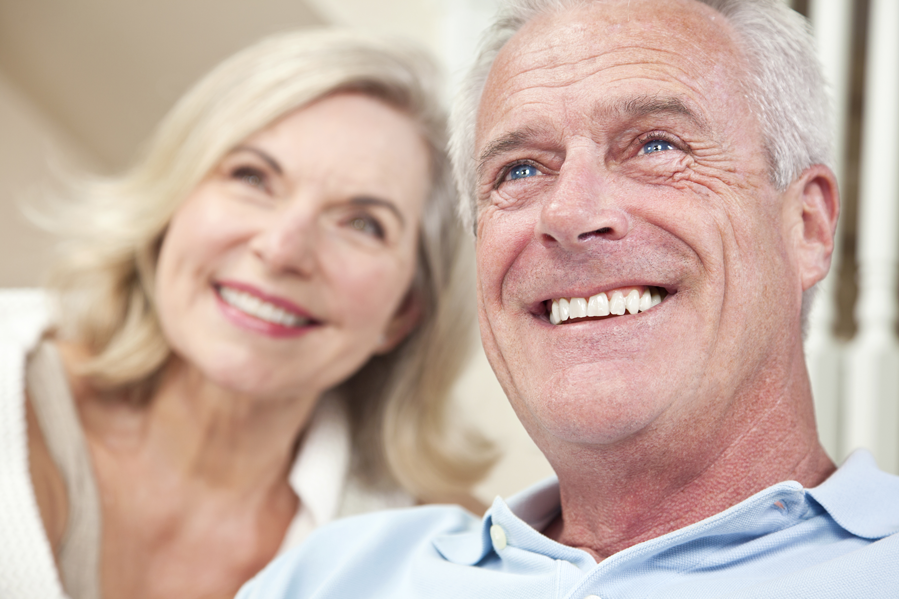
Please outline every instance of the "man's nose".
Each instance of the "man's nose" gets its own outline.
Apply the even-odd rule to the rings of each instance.
[[[630,232],[631,218],[616,199],[608,174],[602,167],[589,160],[575,162],[566,162],[559,174],[559,179],[542,206],[536,231],[542,242],[548,246],[557,245],[567,249],[584,249],[597,240],[617,241],[623,238]]]
[[[289,273],[307,277],[318,267],[318,254],[316,250],[319,243],[319,234],[314,211],[293,204],[283,210],[272,212],[250,242],[250,249],[256,255],[269,271],[275,274]]]

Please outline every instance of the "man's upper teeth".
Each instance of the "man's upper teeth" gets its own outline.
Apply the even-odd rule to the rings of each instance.
[[[550,315],[550,323],[557,324],[573,318],[592,317],[601,317],[611,315],[635,314],[649,309],[662,301],[660,289],[647,287],[641,294],[639,290],[635,289],[630,290],[626,296],[619,290],[611,292],[611,298],[604,291],[588,298],[562,298],[552,300]]]
[[[222,286],[219,290],[220,297],[229,305],[256,318],[276,324],[292,327],[302,326],[308,323],[308,319],[289,312],[282,308],[263,300],[251,294],[228,287]]]

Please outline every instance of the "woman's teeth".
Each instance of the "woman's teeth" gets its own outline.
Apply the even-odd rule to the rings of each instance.
[[[549,317],[551,323],[556,325],[571,319],[589,317],[602,317],[612,315],[634,314],[645,311],[661,303],[665,290],[655,287],[647,287],[642,293],[636,289],[631,289],[625,297],[623,291],[613,291],[609,297],[604,291],[588,298],[553,299]]]
[[[225,303],[249,315],[264,321],[289,327],[296,327],[303,326],[309,323],[309,319],[297,315],[248,293],[227,287],[221,286],[218,290],[220,296]]]

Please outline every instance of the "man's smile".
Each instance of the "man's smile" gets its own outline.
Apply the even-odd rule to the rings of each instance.
[[[668,294],[665,288],[656,286],[641,286],[617,289],[606,292],[600,292],[587,298],[580,297],[560,298],[548,300],[544,303],[550,322],[555,325],[573,321],[580,321],[593,318],[598,318],[643,312],[661,303]]]

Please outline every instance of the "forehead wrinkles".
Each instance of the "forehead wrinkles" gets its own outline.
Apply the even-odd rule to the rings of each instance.
[[[545,134],[554,128],[544,120],[553,114],[567,123],[585,117],[596,126],[606,118],[631,116],[636,117],[662,112],[683,114],[705,129],[710,124],[705,109],[712,104],[710,96],[714,91],[714,87],[694,81],[688,72],[676,65],[643,62],[627,52],[629,48],[620,48],[614,52],[627,60],[610,64],[599,64],[596,56],[585,57],[580,60],[546,68],[534,66],[516,73],[504,81],[498,78],[488,88],[484,104],[493,108],[479,111],[477,148],[487,143],[494,145],[494,138],[510,127],[528,132],[527,137],[534,138],[535,129],[546,129]],[[520,144],[510,139],[492,149],[491,154],[507,145],[513,147]],[[559,90],[551,96],[542,95],[542,90]],[[561,130],[556,130],[556,136],[561,136]]]
[[[694,74],[701,71],[698,65],[677,63],[692,62],[676,51],[667,49],[633,45],[622,45],[607,50],[574,57],[569,56],[563,61],[544,50],[537,50],[531,53],[518,55],[497,74],[502,77],[503,71],[508,75],[502,79],[496,78],[493,83],[502,83],[511,94],[518,89],[537,87],[553,88],[569,86],[602,75],[613,81],[618,78],[631,78],[635,74],[628,69],[635,67],[680,81],[686,85],[693,87],[689,80],[694,78],[700,82],[702,78]]]
[[[630,2],[622,3],[596,3],[539,16],[528,23],[501,49],[487,82],[485,92],[492,88],[496,97],[499,86],[508,94],[531,87],[562,87],[617,67],[638,67],[694,85],[710,82],[710,73],[727,74],[713,68],[724,63],[733,67],[741,53],[728,23],[709,7],[688,2]],[[733,84],[735,78],[727,77],[729,83]]]
[[[572,11],[536,19],[522,29],[502,50],[486,83],[476,127],[476,153],[496,134],[520,121],[520,111],[529,109],[541,114],[545,103],[549,101],[558,109],[570,99],[577,103],[586,96],[619,95],[621,100],[631,95],[665,95],[686,98],[696,114],[707,124],[714,120],[706,111],[716,105],[742,111],[743,88],[738,76],[743,59],[726,24],[720,20],[713,23],[701,15],[693,19],[681,16],[668,26],[670,21],[663,19],[639,21],[609,22],[604,16]],[[541,96],[541,90],[550,91],[570,87],[571,94]],[[632,82],[638,87],[625,87]]]

